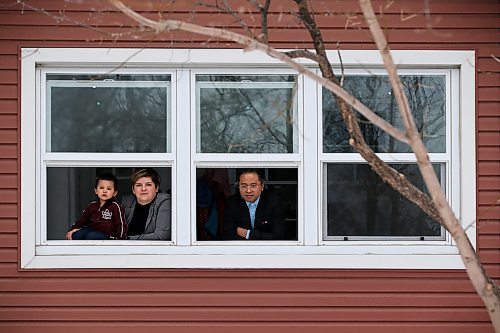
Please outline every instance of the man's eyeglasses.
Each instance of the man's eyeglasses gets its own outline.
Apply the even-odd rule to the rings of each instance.
[[[252,184],[248,185],[246,184],[242,184],[238,186],[241,191],[245,191],[249,189],[252,191],[254,191],[262,184]]]

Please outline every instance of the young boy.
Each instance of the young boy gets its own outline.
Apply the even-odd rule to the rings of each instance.
[[[117,189],[118,181],[114,175],[107,173],[97,177],[94,190],[99,200],[90,203],[84,210],[82,215],[73,225],[66,235],[66,239],[71,240],[92,240],[115,239],[126,239],[127,226],[124,214],[123,207],[114,200],[118,192]]]

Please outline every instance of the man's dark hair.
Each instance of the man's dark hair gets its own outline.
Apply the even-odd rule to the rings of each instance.
[[[239,186],[239,182],[241,175],[245,174],[249,174],[253,173],[257,175],[259,180],[263,186],[265,185],[265,181],[266,181],[263,175],[263,171],[259,169],[255,169],[249,168],[247,169],[243,169],[238,171],[237,174],[236,186]]]
[[[96,177],[95,184],[94,188],[97,188],[99,181],[103,180],[112,181],[114,184],[115,191],[119,190],[118,189],[118,181],[116,177],[113,174],[109,173],[104,173],[102,174],[101,174]]]

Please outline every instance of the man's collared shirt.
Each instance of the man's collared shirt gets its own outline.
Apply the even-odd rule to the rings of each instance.
[[[253,202],[248,202],[246,201],[247,206],[249,210],[251,224],[252,230],[254,227],[255,221],[255,217],[256,211],[260,198],[260,196]],[[246,239],[249,239],[250,231],[251,230],[247,230],[246,237]]]

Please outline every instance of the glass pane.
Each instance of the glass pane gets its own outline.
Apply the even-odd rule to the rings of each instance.
[[[295,84],[296,76],[289,75],[283,76],[233,76],[211,75],[198,75],[197,78],[198,152],[209,153],[290,153],[297,152],[297,132],[294,125],[296,118],[296,103]]]
[[[131,194],[131,189],[130,176],[135,168],[129,167],[108,167],[104,168],[80,167],[48,167],[47,172],[47,240],[64,240],[67,232],[75,221],[80,217],[82,212],[90,202],[96,200],[96,196],[94,190],[96,176],[101,174],[110,172],[116,176],[118,180],[118,188],[117,201],[121,201],[121,199],[124,195]],[[162,167],[155,169],[161,177],[160,192],[171,193],[171,168]]]
[[[424,213],[415,205],[403,197],[380,179],[367,164],[328,164],[326,172],[327,180],[326,194],[327,198],[327,236],[386,236],[391,237],[408,236],[412,237],[431,236],[442,236],[441,227]],[[392,164],[391,166],[406,176],[408,180],[421,189],[426,188],[416,164]],[[432,164],[439,178],[441,176],[441,164]]]
[[[49,75],[47,79],[48,93],[48,137],[47,150],[53,152],[111,152],[115,153],[136,152],[169,152],[168,141],[168,98],[170,86],[170,76],[166,75],[161,76],[145,75],[132,76],[118,75],[94,77],[87,76]]]
[[[235,240],[227,233],[231,230],[229,222],[224,217],[229,216],[234,223],[235,215],[226,213],[239,211],[238,220],[244,224],[245,214],[249,214],[245,205],[241,211],[228,208],[228,202],[233,207],[235,202],[240,202],[240,191],[237,185],[242,170],[233,168],[197,168],[197,174],[196,213],[197,235],[197,241],[224,240]],[[265,185],[261,195],[267,197],[259,204],[256,219],[261,218],[270,222],[254,228],[262,233],[258,239],[297,240],[297,210],[298,202],[297,169],[291,168],[267,168],[256,170],[264,180]],[[290,176],[288,181],[279,181],[269,178],[271,172],[285,172]],[[271,213],[267,207],[274,207]],[[271,201],[277,205],[268,205]]]
[[[401,76],[401,80],[418,129],[428,151],[432,153],[445,153],[446,140],[445,135],[445,100],[446,96],[445,89],[445,75],[441,76]],[[401,120],[398,108],[387,76],[345,76],[344,88],[352,94],[375,113],[398,128],[404,131],[404,126]],[[344,152],[348,153],[354,151],[348,142],[350,138],[337,105],[331,93],[323,88],[323,151],[327,153]],[[388,135],[379,128],[366,121],[363,116],[355,112],[359,119],[359,123],[365,139],[369,146],[377,153],[392,152],[403,153],[410,152],[409,146],[396,140]]]

